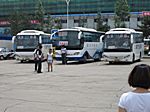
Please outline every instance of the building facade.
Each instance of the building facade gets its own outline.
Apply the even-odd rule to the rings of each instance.
[[[80,20],[84,20],[84,27],[87,27],[96,29],[97,24],[96,21],[98,11],[100,11],[104,22],[105,23],[112,28],[114,28],[114,9],[116,0],[70,0],[69,4],[68,5],[68,13],[69,11],[68,17],[69,27],[74,27],[79,26],[79,22]],[[0,0],[0,33],[7,31],[8,30],[4,29],[9,27],[8,21],[6,21],[6,17],[7,18],[13,13],[17,11],[19,12],[23,12],[29,14],[35,14],[35,11],[39,2],[42,2],[45,13],[46,14],[51,15],[52,17],[61,19],[63,29],[67,27],[67,5],[66,0]],[[150,11],[150,0],[128,0],[128,3],[131,17],[126,21],[126,26],[130,28],[138,29],[138,25],[142,24],[141,23],[141,20],[143,16],[143,11]]]

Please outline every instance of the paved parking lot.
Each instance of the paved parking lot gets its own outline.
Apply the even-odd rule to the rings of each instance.
[[[121,94],[131,89],[128,85],[127,82],[128,75],[131,70],[136,64],[143,63],[150,64],[150,59],[146,58],[141,61],[142,62],[137,62],[133,64],[114,64],[110,65],[107,63],[102,61],[100,62],[89,62],[85,64],[75,63],[70,63],[67,65],[62,65],[58,62],[54,62],[54,72],[47,72],[47,66],[45,62],[43,65],[43,74],[38,74],[34,72],[34,63],[20,63],[14,60],[8,60],[0,61],[0,112],[117,112],[117,103]]]

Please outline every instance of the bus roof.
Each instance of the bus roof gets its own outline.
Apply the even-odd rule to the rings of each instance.
[[[150,41],[150,38],[144,38],[144,41]]]
[[[44,31],[32,30],[24,30],[20,32],[16,35],[30,35],[28,34],[33,35],[38,35],[42,34],[47,35],[51,35],[47,33],[42,32]]]
[[[104,32],[98,31],[94,29],[81,27],[72,27],[74,28],[65,29],[61,29],[57,31],[67,31],[65,30],[72,31],[89,31],[93,32],[106,33]]]
[[[114,33],[112,34],[123,33],[129,34],[134,33],[143,33],[141,32],[133,30],[135,29],[123,28],[116,28],[112,29],[105,33],[107,34],[111,34]]]
[[[72,29],[77,29],[83,31],[87,31],[98,32],[94,29],[88,28],[80,27],[75,27]]]

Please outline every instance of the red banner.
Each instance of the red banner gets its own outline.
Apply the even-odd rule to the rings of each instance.
[[[150,11],[146,11],[142,12],[142,15],[145,16],[150,16]]]
[[[5,20],[1,21],[0,22],[0,26],[7,25],[11,24],[7,21],[3,21]]]

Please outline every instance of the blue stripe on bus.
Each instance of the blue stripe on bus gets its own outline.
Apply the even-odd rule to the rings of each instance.
[[[79,61],[83,59],[83,57],[67,57],[67,61]],[[60,57],[56,57],[54,58],[58,61],[61,61],[63,59]]]
[[[0,34],[0,40],[12,40],[12,36],[1,36]]]
[[[93,56],[94,60],[96,58],[94,57],[98,54],[102,59],[102,51],[99,51],[99,50],[95,52]]]

